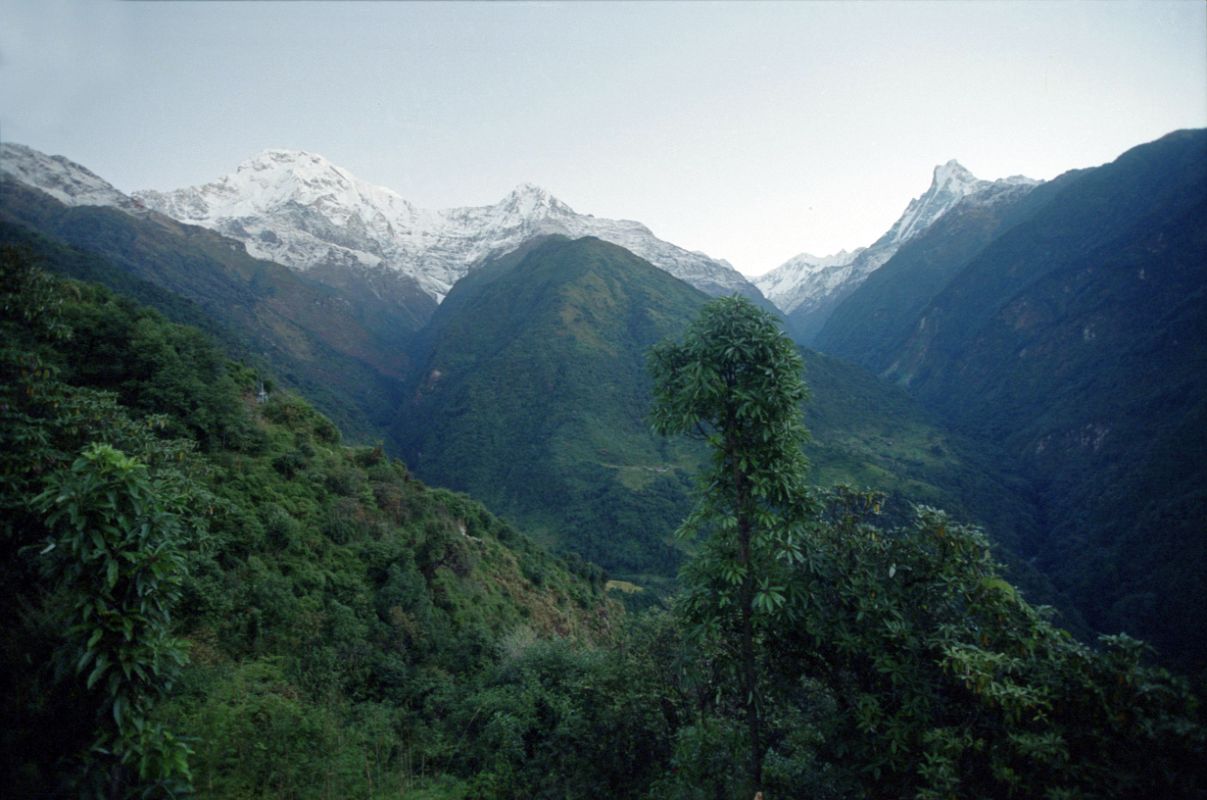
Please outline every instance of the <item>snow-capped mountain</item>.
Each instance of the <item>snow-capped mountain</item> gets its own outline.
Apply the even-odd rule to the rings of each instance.
[[[992,202],[1020,191],[1028,191],[1039,182],[1020,176],[993,181],[978,179],[954,159],[935,168],[931,185],[925,193],[910,202],[902,215],[887,232],[869,247],[819,258],[806,253],[799,255],[753,281],[767,298],[786,314],[792,315],[803,338],[808,340],[808,331],[818,329],[825,318],[806,320],[824,314],[894,255],[900,247],[923,232],[965,199],[975,202]]]
[[[148,207],[181,221],[208,227],[243,242],[251,254],[302,270],[335,265],[390,269],[414,277],[425,292],[440,301],[456,281],[486,257],[505,252],[536,236],[555,233],[577,238],[590,235],[620,245],[709,294],[740,293],[758,297],[758,291],[728,263],[660,240],[642,223],[581,215],[540,187],[522,184],[495,205],[434,210],[417,208],[394,191],[362,181],[315,153],[272,149],[239,165],[236,171],[206,185],[168,192],[140,191],[133,195]]]
[[[3,142],[0,146],[0,174],[4,175],[45,192],[64,204],[71,206],[113,206],[132,213],[138,210],[138,203],[86,168],[60,155],[50,156],[23,145]]]
[[[835,254],[821,257],[806,253],[798,254],[779,267],[755,279],[755,283],[765,296],[784,312],[789,313],[806,300],[810,293],[816,293],[816,289],[809,283],[808,276],[812,274],[826,272],[837,274],[867,249],[862,247],[852,251],[843,250]]]

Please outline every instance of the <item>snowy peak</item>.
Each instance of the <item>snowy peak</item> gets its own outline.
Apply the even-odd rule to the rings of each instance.
[[[754,280],[755,285],[779,308],[787,313],[798,306],[809,289],[808,276],[847,266],[866,249],[859,248],[852,252],[844,249],[834,254],[820,257],[807,253],[798,254],[780,266]]]
[[[1014,176],[993,181],[979,179],[956,160],[952,159],[946,163],[935,167],[930,188],[921,196],[911,201],[905,212],[886,235],[885,244],[901,245],[920,234],[966,198],[980,198],[996,197],[1002,192],[1017,187],[1033,187],[1040,182],[1021,176]]]
[[[50,156],[28,147],[14,143],[2,143],[0,147],[0,173],[44,192],[66,205],[73,206],[112,206],[131,212],[137,211],[138,206],[133,200],[83,166],[59,155]]]
[[[888,231],[869,247],[819,258],[804,252],[756,280],[756,284],[771,301],[785,313],[810,313],[830,307],[860,284],[866,277],[885,263],[907,242],[921,234],[962,202],[994,202],[1017,191],[1027,191],[1039,182],[1020,176],[1015,176],[992,182],[978,178],[956,160],[952,159],[934,168],[931,183],[926,192],[911,201],[901,216]]]
[[[827,267],[838,266],[849,263],[866,248],[858,248],[852,253],[844,249],[834,254],[819,257],[808,253],[802,253],[789,260],[788,264],[792,264],[808,270],[814,270]]]
[[[414,213],[409,203],[395,193],[360,180],[334,165],[321,155],[296,150],[267,150],[239,164],[234,172],[202,186],[165,193],[150,191],[136,192],[135,196],[166,214],[181,220],[220,229],[225,221],[259,217],[289,207],[313,207],[338,224],[348,224],[354,216],[367,225],[384,214],[396,217]]]
[[[563,203],[555,198],[545,189],[530,183],[522,183],[510,192],[504,202],[515,206],[533,210],[558,206],[567,208]]]
[[[991,182],[978,179],[957,161],[953,159],[934,168],[931,186],[924,194],[910,202],[905,212],[886,235],[889,243],[900,245],[922,232],[964,198],[991,186]]]
[[[968,187],[974,191],[976,186],[983,182],[978,179],[968,170],[955,159],[951,159],[945,164],[936,166],[933,171],[931,190],[946,186],[951,187],[959,186]],[[963,194],[967,194],[971,192],[964,189]]]
[[[455,282],[485,258],[511,250],[535,236],[554,233],[575,237],[591,235],[621,246],[710,294],[742,293],[758,298],[758,291],[730,265],[657,239],[643,224],[579,214],[542,187],[527,183],[519,185],[494,205],[433,210],[415,208],[394,191],[362,181],[318,154],[291,150],[268,150],[240,164],[234,172],[206,185],[165,193],[143,192],[135,194],[146,205],[179,220],[212,228],[243,242],[251,254],[302,270],[352,267],[394,270],[413,277],[431,297],[441,300]]]
[[[852,264],[867,252],[867,248],[859,248],[852,252],[844,250],[828,256],[820,257],[807,253],[802,253],[790,259],[779,267],[755,279],[755,284],[772,303],[785,313],[790,313],[820,293],[824,293],[845,281],[852,272]]]
[[[493,207],[500,215],[511,216],[535,222],[552,218],[567,218],[577,216],[573,209],[543,188],[530,183],[523,183],[516,187],[501,201]]]

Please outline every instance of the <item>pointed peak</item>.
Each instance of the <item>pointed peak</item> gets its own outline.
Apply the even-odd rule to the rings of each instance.
[[[932,186],[939,186],[948,185],[954,183],[966,184],[975,183],[978,179],[956,159],[952,159],[944,164],[935,166],[933,173]]]

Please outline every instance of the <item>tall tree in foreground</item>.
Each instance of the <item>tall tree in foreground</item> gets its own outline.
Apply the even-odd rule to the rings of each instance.
[[[783,564],[801,559],[798,542],[807,510],[804,498],[807,464],[801,448],[808,435],[801,422],[800,405],[807,393],[802,377],[803,364],[795,345],[784,335],[775,319],[742,297],[732,296],[705,305],[680,342],[663,342],[650,351],[650,370],[655,381],[654,429],[663,435],[694,434],[707,439],[712,451],[710,466],[702,476],[698,503],[678,534],[708,534],[699,554],[686,571],[686,611],[698,637],[736,639],[736,673],[750,741],[749,768],[752,793],[762,789],[763,738],[756,654],[756,616],[773,617],[785,603],[784,584],[776,578]]]

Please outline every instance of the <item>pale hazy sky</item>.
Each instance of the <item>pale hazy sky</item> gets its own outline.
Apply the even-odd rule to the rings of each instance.
[[[1207,6],[1202,2],[741,2],[317,3],[61,2],[0,0],[0,137],[79,161],[123,190],[169,189],[211,181],[265,148],[286,147],[319,152],[363,179],[390,187],[423,208],[494,203],[522,181],[542,185],[579,212],[643,221],[663,239],[728,260],[748,275],[763,273],[803,250],[820,255],[869,244],[928,186],[933,166],[954,157],[983,179],[1018,174],[1047,179],[1071,168],[1105,163],[1130,147],[1179,128],[1207,126]]]

